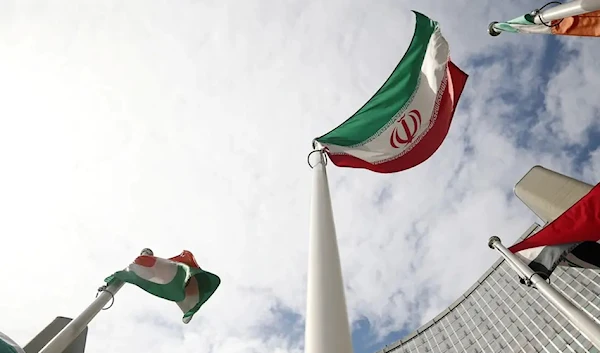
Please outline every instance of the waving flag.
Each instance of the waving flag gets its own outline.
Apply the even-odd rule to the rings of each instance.
[[[189,323],[193,316],[212,295],[220,284],[220,278],[215,275],[200,268],[191,252],[185,250],[180,255],[167,259],[145,255],[140,256],[123,271],[119,271],[107,278],[105,282],[110,282],[116,278],[122,281],[136,285],[147,292],[167,300],[176,302],[184,314],[183,323]]]
[[[596,11],[552,21],[547,24],[535,23],[535,16],[531,14],[527,14],[509,21],[494,24],[494,29],[505,32],[522,33],[547,34],[560,35],[600,37],[600,11]]]
[[[430,157],[439,147],[447,135],[458,101],[466,82],[468,76],[449,60],[449,46],[442,34],[438,23],[415,11],[416,17],[416,26],[412,41],[406,53],[389,78],[374,96],[352,116],[338,127],[324,135],[315,139],[324,148],[332,162],[339,167],[363,168],[382,173],[398,172],[416,166]]]
[[[579,267],[583,268],[600,269],[600,184],[595,186],[592,190],[557,218],[535,234],[512,246],[508,249],[518,256],[535,271],[543,277],[548,278],[558,265]]]

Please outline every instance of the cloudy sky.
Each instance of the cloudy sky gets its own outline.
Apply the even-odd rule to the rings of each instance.
[[[499,257],[486,246],[489,236],[497,235],[510,244],[537,218],[512,195],[512,186],[536,163],[594,184],[600,179],[599,82],[600,47],[595,39],[506,34],[493,38],[485,32],[490,21],[510,19],[544,4],[538,1],[354,0],[304,0],[60,1],[0,1],[0,168],[0,270],[4,282],[0,294],[0,330],[23,345],[58,315],[74,317],[89,304],[106,276],[126,266],[146,246],[160,256],[171,257],[186,249],[193,251],[202,266],[222,277],[221,288],[188,325],[182,325],[179,308],[128,285],[118,295],[114,307],[101,313],[91,324],[86,352],[146,352],[283,353],[303,351],[308,231],[311,172],[305,161],[313,138],[330,130],[357,110],[383,83],[407,48],[413,32],[415,9],[438,21],[451,47],[453,61],[470,76],[447,140],[429,161],[406,172],[387,175],[332,166],[328,168],[355,353],[370,353],[399,338],[436,315],[466,289]]]

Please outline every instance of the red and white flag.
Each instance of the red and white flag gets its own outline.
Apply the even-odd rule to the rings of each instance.
[[[548,278],[558,265],[585,268],[600,269],[600,183],[587,194],[557,218],[534,235],[510,247],[509,250],[515,254],[543,277]]]

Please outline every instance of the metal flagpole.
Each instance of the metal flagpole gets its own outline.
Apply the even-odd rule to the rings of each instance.
[[[551,21],[579,15],[600,10],[600,0],[575,0],[559,5],[555,6],[539,12],[534,19],[535,23],[539,24],[548,23]]]
[[[308,265],[307,306],[305,329],[305,353],[353,353],[341,268],[326,169],[327,160],[322,150],[317,150],[310,153],[308,158],[309,164],[313,170],[313,187],[311,203],[311,211]]]
[[[514,254],[502,245],[500,238],[494,236],[489,239],[488,246],[493,249],[496,249],[512,268],[531,282],[548,301],[560,312],[567,318],[569,322],[583,334],[596,348],[600,349],[600,326],[588,315],[579,309],[569,300],[562,295],[552,286],[525,264]]]
[[[552,21],[596,11],[600,10],[600,0],[575,0],[537,12],[538,10],[533,11],[532,14],[535,14],[534,21],[537,24],[547,24]],[[502,32],[494,27],[497,22],[491,22],[488,28],[489,35],[496,36]]]
[[[105,288],[101,288],[101,292],[93,302],[77,317],[73,320],[56,335],[39,353],[62,353],[78,336],[92,320],[104,307],[111,299],[114,300],[114,295],[120,290],[124,283],[123,281],[116,280]],[[152,250],[146,248],[142,250],[141,255],[153,255]]]

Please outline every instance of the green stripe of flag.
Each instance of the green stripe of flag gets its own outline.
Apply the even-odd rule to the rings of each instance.
[[[417,89],[421,71],[421,66],[432,35],[438,27],[438,23],[415,11],[416,17],[415,31],[410,45],[405,55],[386,82],[370,100],[358,111],[338,127],[326,134],[316,139],[319,142],[341,146],[353,146],[368,140],[385,126],[394,118],[395,114],[403,108],[410,101],[413,94]]]
[[[185,299],[185,286],[191,275],[191,270],[186,264],[178,264],[176,274],[172,280],[168,283],[162,284],[143,279],[135,273],[131,271],[119,271],[105,280],[108,284],[115,278],[124,282],[133,284],[154,295],[167,300],[174,301],[181,301]]]
[[[521,16],[506,22],[495,23],[494,27],[500,30],[507,32],[518,33],[523,26],[538,26],[534,21],[533,17],[529,14]]]
[[[201,269],[191,269],[192,273],[192,277],[196,278],[196,284],[198,287],[198,301],[193,307],[189,308],[185,308],[183,320],[186,323],[190,321],[193,316],[201,307],[214,293],[219,286],[221,282],[220,278],[216,275]]]

